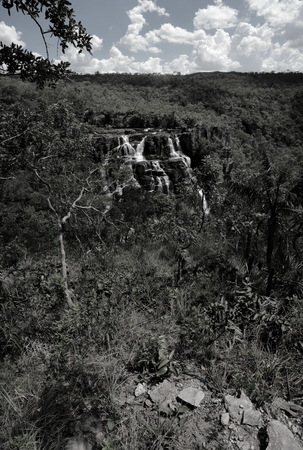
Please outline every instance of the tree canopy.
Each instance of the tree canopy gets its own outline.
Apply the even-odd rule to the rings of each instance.
[[[8,46],[0,42],[0,73],[7,74],[19,74],[22,80],[28,79],[29,81],[34,82],[42,89],[46,82],[53,83],[66,76],[70,63],[66,62],[61,62],[56,64],[50,60],[48,48],[48,44],[46,40],[47,35],[57,37],[63,53],[64,53],[70,43],[78,48],[80,54],[84,49],[90,52],[92,50],[91,37],[86,31],[81,22],[76,22],[74,11],[71,7],[71,3],[67,0],[57,0],[53,1],[45,0],[40,1],[32,0],[1,0],[1,5],[7,9],[9,16],[12,8],[28,16],[35,22],[39,29],[45,46],[46,54],[46,58],[39,56],[35,56],[32,51],[25,49],[21,46],[14,43]],[[42,14],[44,14],[45,19],[48,23],[48,29],[43,29],[39,21]]]

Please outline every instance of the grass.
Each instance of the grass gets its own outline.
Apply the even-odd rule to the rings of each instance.
[[[178,286],[171,285],[176,267],[173,259],[162,264],[158,251],[147,253],[126,251],[124,261],[118,258],[107,271],[97,274],[92,282],[75,285],[79,306],[73,310],[50,311],[48,303],[41,302],[41,294],[32,288],[28,293],[31,297],[23,316],[25,333],[22,352],[8,354],[2,361],[0,384],[1,401],[0,412],[0,447],[4,450],[59,450],[66,438],[75,435],[77,422],[88,416],[96,416],[102,425],[98,443],[91,435],[96,449],[111,450],[178,449],[181,430],[179,417],[161,415],[157,409],[129,408],[122,407],[118,399],[124,395],[133,395],[134,387],[143,376],[149,384],[155,376],[153,365],[143,373],[139,360],[152,360],[159,350],[159,342],[165,342],[165,352],[175,350],[174,361],[186,370],[188,357],[204,367],[208,385],[216,392],[244,390],[254,403],[259,406],[279,396],[288,397],[288,383],[293,394],[299,388],[303,366],[295,347],[291,352],[287,342],[294,341],[301,328],[295,324],[295,317],[288,316],[290,324],[284,340],[279,342],[274,350],[262,343],[263,324],[226,329],[210,344],[206,343],[206,329],[195,328],[212,322],[198,321],[195,314],[197,304],[201,313],[210,314],[211,308],[205,309],[211,300],[211,291],[203,276],[182,281]],[[53,308],[59,304],[60,296],[57,284],[48,283],[48,295],[56,297]],[[302,313],[299,299],[294,305],[297,317]],[[34,317],[43,317],[42,329]],[[22,295],[27,295],[26,286],[21,286]],[[189,449],[194,449],[194,442],[188,442]],[[43,309],[49,312],[44,318]],[[15,320],[12,312],[10,319]]]

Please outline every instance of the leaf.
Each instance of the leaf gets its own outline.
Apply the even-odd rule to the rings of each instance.
[[[173,357],[175,350],[172,350],[172,352],[170,354],[168,358],[169,358],[170,361]]]
[[[111,431],[114,429],[115,425],[115,424],[114,420],[110,419],[107,423],[107,426],[110,432]]]
[[[156,373],[156,376],[161,376],[165,374],[168,370],[167,366],[162,367],[160,370],[159,369]]]
[[[188,421],[188,417],[185,415],[183,415],[180,419],[179,423],[179,427],[182,428],[183,428],[187,421]]]
[[[189,409],[185,406],[181,406],[178,410],[177,414],[178,412],[178,414],[182,414],[189,411]]]
[[[158,366],[158,370],[162,368],[162,367],[167,365],[170,361],[169,359],[165,359],[163,360],[162,360]]]
[[[178,371],[172,364],[170,367],[171,372],[176,376],[178,376]]]
[[[160,406],[160,411],[166,413],[167,415],[171,415],[175,412],[168,406]]]

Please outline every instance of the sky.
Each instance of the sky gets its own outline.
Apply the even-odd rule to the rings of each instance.
[[[271,72],[298,71],[303,72],[303,0],[129,0],[70,0],[77,21],[81,21],[87,32],[92,36],[93,54],[80,53],[72,46],[62,55],[56,39],[48,37],[50,56],[55,61],[69,61],[71,65],[70,69],[78,73],[114,72],[131,73],[169,73],[180,72],[184,74],[207,71]],[[0,5],[0,41],[7,45],[14,42],[44,57],[46,56],[43,41],[38,27],[30,18],[12,9],[10,17],[4,8]],[[42,26],[46,29],[48,24],[41,19]]]

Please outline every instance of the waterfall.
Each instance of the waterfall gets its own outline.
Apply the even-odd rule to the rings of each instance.
[[[155,191],[158,191],[163,192],[163,188],[162,184],[161,177],[157,176],[154,177],[155,185]]]
[[[169,178],[166,174],[165,176],[161,176],[162,188],[162,192],[166,194],[169,194],[169,190],[170,184]]]
[[[201,190],[200,188],[198,192],[202,202],[202,207],[205,214],[205,215],[209,215],[210,211],[210,210],[207,203],[206,197],[202,189]]]
[[[170,138],[168,138],[168,141],[170,149],[170,157],[178,157],[180,156],[175,150],[172,139]]]
[[[135,153],[135,157],[136,161],[144,161],[146,160],[144,156],[143,157],[144,148],[144,144],[146,137],[146,135],[137,146]]]
[[[190,169],[191,165],[191,161],[190,157],[186,156],[182,151],[180,141],[178,137],[176,137],[176,141],[178,153],[182,158],[186,160],[186,164]]]
[[[123,156],[135,155],[135,150],[129,141],[129,137],[127,135],[123,135],[121,136],[122,140],[122,144],[120,141],[120,136],[118,136],[118,146],[114,149],[120,151],[122,157]]]

